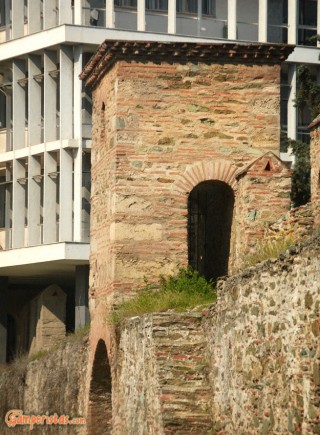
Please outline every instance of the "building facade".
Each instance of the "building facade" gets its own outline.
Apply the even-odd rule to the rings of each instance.
[[[29,306],[35,297],[50,285],[57,284],[66,294],[66,324],[69,331],[82,325],[88,321],[87,303],[90,217],[91,96],[78,77],[91,55],[104,39],[179,42],[244,41],[298,44],[281,69],[281,127],[291,139],[302,138],[307,141],[306,126],[309,122],[308,113],[301,113],[293,106],[297,84],[297,66],[304,63],[309,64],[316,81],[319,77],[318,60],[319,50],[313,37],[320,32],[320,0],[208,0],[204,1],[160,0],[3,0],[0,6],[0,277],[0,363],[14,352],[21,341],[18,336],[17,320],[20,314],[16,301],[21,301],[21,308]],[[24,341],[23,350],[30,350],[32,338]],[[24,327],[32,330],[27,321]]]

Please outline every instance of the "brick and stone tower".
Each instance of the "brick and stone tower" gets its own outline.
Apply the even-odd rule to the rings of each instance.
[[[279,148],[279,66],[292,49],[286,46],[217,44],[119,42],[105,41],[80,76],[93,91],[93,129],[91,243],[91,300],[114,294],[123,296],[142,285],[144,276],[153,281],[163,274],[175,272],[180,265],[191,263],[209,277],[215,277],[238,267],[249,240],[263,221],[274,219],[289,208],[289,171],[276,156]],[[215,273],[215,256],[217,261],[223,257]],[[228,232],[226,240],[221,234]]]
[[[93,120],[90,284],[91,338],[92,352],[103,339],[110,354],[113,353],[107,321],[107,313],[110,306],[144,285],[144,276],[151,282],[158,280],[160,274],[175,273],[180,266],[192,265],[209,278],[223,275],[239,267],[244,254],[252,248],[264,222],[285,214],[290,205],[290,172],[278,158],[280,127],[279,111],[280,93],[280,64],[293,49],[287,46],[218,44],[119,42],[105,41],[85,68],[81,77],[93,93]]]
[[[318,231],[320,224],[320,115],[309,125],[310,131],[310,136],[311,140],[310,147],[310,153],[311,175],[311,200],[314,218],[314,222],[315,230]]]

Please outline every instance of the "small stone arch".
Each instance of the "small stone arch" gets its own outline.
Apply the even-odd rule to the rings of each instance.
[[[89,394],[88,423],[88,434],[90,435],[111,434],[112,428],[112,382],[111,371],[106,344],[101,338],[98,342],[95,353],[93,362],[92,371]]]
[[[202,182],[212,180],[221,181],[227,184],[232,188],[234,192],[237,190],[238,183],[236,177],[238,169],[236,166],[224,160],[213,160],[205,162],[199,162],[188,166],[183,175],[173,184],[173,189],[176,193],[183,194],[189,194],[193,188]]]

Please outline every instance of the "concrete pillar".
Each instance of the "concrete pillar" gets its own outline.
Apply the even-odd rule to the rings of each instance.
[[[228,39],[236,40],[237,38],[237,0],[228,0]]]
[[[259,42],[267,42],[268,19],[268,0],[259,0],[259,29],[258,38]]]
[[[68,46],[61,46],[60,53],[60,139],[71,139],[73,135],[73,102],[72,98],[73,90],[73,52],[72,47]]]
[[[202,0],[198,0],[197,5],[197,36],[199,36],[201,35],[201,31],[202,13]]]
[[[146,30],[145,17],[145,0],[137,0],[137,30],[140,31],[144,31]]]
[[[57,162],[53,153],[45,152],[44,155],[44,190],[43,213],[44,213],[43,220],[43,243],[53,243],[57,241],[57,221],[56,217],[57,209],[57,201],[56,203],[58,177],[55,176],[55,172],[57,171]]]
[[[28,175],[29,178],[28,183],[28,226],[29,242],[29,246],[39,245],[41,242],[40,213],[41,213],[41,184],[43,181],[41,174],[41,164],[39,156],[29,156]]]
[[[26,174],[25,164],[24,160],[15,159],[13,162],[13,200],[12,223],[12,248],[20,248],[24,246],[25,236],[25,205],[26,185],[23,179],[25,178]]]
[[[106,0],[106,27],[109,28],[113,28],[115,27],[114,18],[114,0]],[[139,0],[138,1],[139,3]]]
[[[288,101],[288,108],[287,112],[288,116],[287,125],[288,136],[290,139],[297,140],[297,109],[295,106],[295,102],[297,87],[297,71],[296,64],[291,64],[291,62],[288,66],[288,80],[290,87],[290,91]]]
[[[24,148],[25,144],[25,113],[26,95],[26,91],[25,87],[20,84],[18,81],[25,78],[25,61],[18,59],[13,62],[13,147],[16,151],[16,149]]]
[[[64,149],[61,149],[60,158],[60,187],[59,185],[60,193],[60,199],[59,240],[60,242],[69,241],[73,241],[73,225],[72,221],[73,209],[73,185],[72,187],[73,158],[72,151]]]
[[[171,34],[175,34],[176,32],[176,0],[168,0],[168,33]]]
[[[75,331],[86,325],[89,321],[88,295],[89,281],[89,266],[85,265],[83,266],[76,266],[76,272],[75,295]]]
[[[40,0],[31,0],[33,1],[28,1],[28,34],[34,33],[40,31],[41,29],[40,4]]]
[[[76,242],[82,242],[82,147],[80,147],[75,151],[74,158],[74,235],[73,240]]]
[[[71,0],[59,0],[59,24],[71,24],[72,22],[72,13]]]
[[[23,36],[24,34],[24,0],[12,0],[12,38],[18,38]]]
[[[57,136],[57,100],[58,74],[54,75],[51,73],[57,69],[56,61],[57,63],[57,56],[56,52],[52,51],[45,51],[44,58],[44,142],[48,142],[56,140]]]
[[[74,126],[74,138],[78,139],[82,139],[82,81],[78,78],[82,70],[82,59],[83,55],[81,46],[76,46],[74,49],[74,64],[73,68],[74,80],[74,90],[73,94],[74,102],[74,108],[73,112],[74,122],[73,120]]]
[[[79,25],[83,24],[82,23],[82,0],[74,0],[74,24]]]
[[[296,44],[297,42],[297,36],[298,30],[297,32],[298,22],[298,0],[291,0],[289,1],[288,2],[288,43],[291,44]]]
[[[28,70],[29,74],[28,87],[28,138],[29,146],[41,143],[42,134],[41,117],[41,101],[42,85],[41,80],[35,78],[41,74],[41,56],[30,55],[28,62]]]
[[[8,277],[0,277],[0,364],[6,363],[7,351],[7,315],[8,293]]]
[[[7,42],[12,36],[11,35],[10,22],[11,24],[11,0],[4,0],[5,2],[5,14],[6,32],[6,38]]]
[[[44,29],[52,28],[53,27],[57,25],[57,13],[56,0],[43,0],[43,17]]]
[[[317,35],[320,35],[320,0],[317,0]],[[317,46],[320,47],[320,41],[317,41]]]

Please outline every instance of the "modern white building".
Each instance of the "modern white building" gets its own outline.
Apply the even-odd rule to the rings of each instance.
[[[30,349],[33,328],[29,321],[21,321],[21,310],[26,310],[34,297],[51,284],[58,284],[67,295],[67,330],[76,329],[88,321],[87,297],[88,281],[90,199],[91,99],[78,77],[88,59],[104,39],[183,41],[246,41],[296,44],[296,48],[282,69],[281,127],[290,138],[308,140],[307,126],[310,120],[307,113],[299,113],[294,104],[297,81],[297,67],[303,63],[309,64],[315,79],[320,79],[319,52],[315,40],[308,39],[320,32],[320,0],[0,0],[0,363],[10,357],[18,347],[26,350]]]

